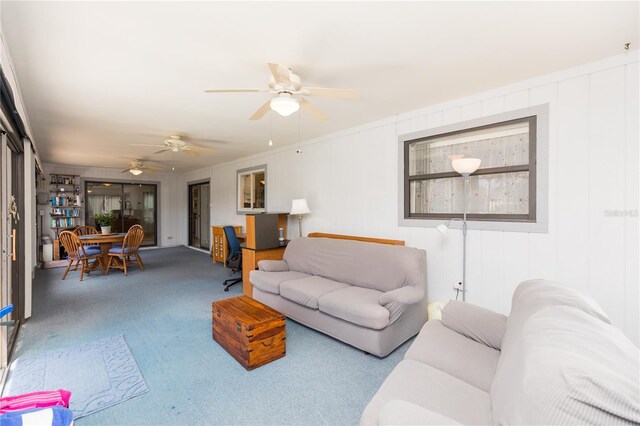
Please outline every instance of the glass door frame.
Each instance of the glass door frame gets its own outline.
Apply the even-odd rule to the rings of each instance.
[[[113,185],[120,185],[121,190],[120,195],[122,201],[120,204],[120,213],[122,229],[124,229],[124,214],[125,206],[124,193],[125,185],[134,186],[142,185],[149,186],[153,186],[155,190],[154,203],[154,224],[155,228],[154,237],[154,241],[152,245],[143,245],[140,247],[157,247],[159,238],[158,206],[159,190],[159,184],[156,182],[142,182],[120,181],[112,179],[103,179],[97,180],[93,178],[83,180],[84,191],[84,215],[85,225],[88,224],[89,214],[89,210],[87,202],[89,193],[87,191],[90,184],[94,186],[105,183]]]
[[[204,230],[200,229],[200,245],[197,246],[193,245],[193,220],[192,216],[193,190],[194,187],[200,187],[204,185],[209,185],[209,192],[211,191],[211,184],[210,179],[206,179],[200,181],[188,182],[188,208],[187,212],[188,222],[188,236],[187,241],[189,247],[194,247],[200,249],[210,250],[211,244],[212,244],[211,237],[207,235],[209,242],[209,247],[202,247],[201,243],[203,239],[202,237],[203,233],[208,234],[210,231],[211,223],[209,223],[209,229]],[[211,208],[208,204],[207,208],[210,218],[211,212]],[[208,199],[211,205],[211,198],[210,193]],[[200,203],[202,202],[202,196],[200,196]],[[200,209],[202,209],[202,205],[200,204]]]
[[[14,308],[12,313],[4,317],[0,321],[14,321],[13,325],[6,327],[0,325],[0,389],[2,389],[6,375],[7,369],[20,327],[24,319],[25,279],[26,279],[24,258],[25,254],[24,211],[25,207],[24,190],[24,154],[19,145],[3,131],[0,140],[0,159],[2,164],[0,179],[0,208],[2,212],[0,216],[1,248],[2,254],[0,270],[1,285],[0,290],[0,308],[13,303]],[[18,217],[17,223],[8,215],[10,196],[15,195]]]

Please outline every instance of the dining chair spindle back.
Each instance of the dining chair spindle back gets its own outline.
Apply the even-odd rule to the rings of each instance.
[[[144,271],[144,265],[138,252],[141,244],[144,238],[144,231],[141,225],[136,224],[131,227],[124,238],[122,246],[118,246],[114,247],[109,250],[109,261],[107,267],[107,275],[110,268],[123,269],[125,277],[127,274],[127,263],[132,261],[131,258],[135,258],[136,261],[141,270]],[[114,262],[114,258],[120,260],[120,262]]]
[[[94,264],[96,261],[102,270],[103,267],[100,248],[83,246],[79,238],[75,233],[68,231],[62,231],[59,236],[59,240],[67,252],[69,261],[66,269],[61,279],[64,280],[70,270],[75,271],[80,267],[80,281],[82,281],[85,271],[90,274],[93,265],[89,265],[89,260],[94,259]]]

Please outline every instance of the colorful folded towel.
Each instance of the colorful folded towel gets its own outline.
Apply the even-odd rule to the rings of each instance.
[[[0,398],[0,415],[9,412],[56,406],[68,407],[71,394],[71,392],[61,389],[53,391],[39,391],[15,396],[11,396]]]
[[[70,409],[58,406],[53,406],[46,408],[39,408],[31,410],[27,410],[12,412],[6,414],[0,415],[0,425],[5,426],[65,426],[69,426],[73,424],[73,415]]]

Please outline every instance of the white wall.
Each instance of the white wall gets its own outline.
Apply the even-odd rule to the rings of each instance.
[[[296,154],[294,146],[188,174],[186,180],[212,176],[212,223],[244,225],[244,217],[236,215],[236,169],[268,163],[268,211],[288,211],[292,198],[306,197],[312,212],[303,221],[303,233],[318,231],[406,240],[407,245],[427,249],[428,299],[447,299],[452,297],[451,285],[461,277],[461,236],[455,230],[443,236],[432,228],[398,227],[398,170],[397,135],[517,109],[548,103],[550,108],[549,165],[549,233],[470,231],[468,237],[468,301],[505,313],[509,311],[512,292],[518,283],[526,279],[545,278],[560,281],[593,295],[613,320],[635,343],[639,343],[638,198],[639,191],[638,152],[638,50],[626,54],[393,117],[304,143],[302,154]],[[627,216],[609,217],[604,213],[609,210],[625,211]],[[295,219],[290,217],[289,235],[297,235]]]
[[[186,192],[183,175],[169,173],[143,174],[136,177],[128,173],[121,173],[121,169],[90,167],[85,167],[51,164],[44,165],[47,182],[51,173],[70,174],[79,175],[82,181],[91,180],[101,180],[125,181],[129,183],[159,183],[158,191],[159,195],[158,204],[159,237],[157,243],[161,246],[172,246],[184,244],[186,237],[186,213],[187,202],[184,198]],[[45,206],[38,206],[45,209],[44,230],[47,231],[50,207]],[[81,214],[84,216],[84,209]]]

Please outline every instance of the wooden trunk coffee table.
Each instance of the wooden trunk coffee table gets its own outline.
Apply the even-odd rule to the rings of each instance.
[[[212,338],[217,342],[247,370],[251,370],[285,356],[286,352],[286,327],[285,316],[279,312],[247,296],[241,296],[217,301],[212,303]]]

